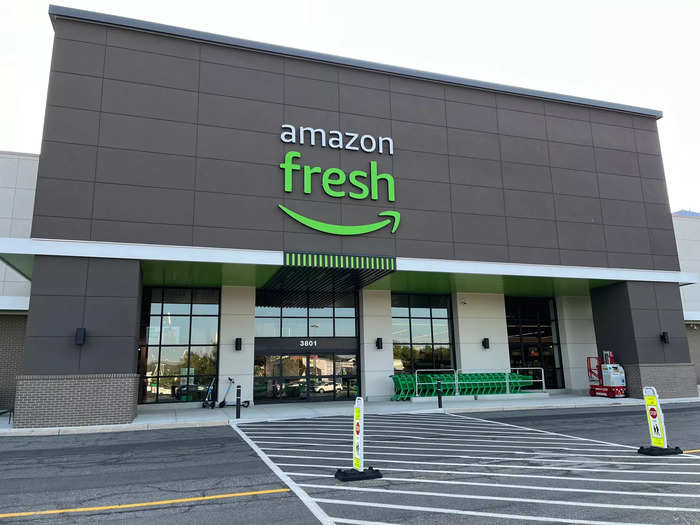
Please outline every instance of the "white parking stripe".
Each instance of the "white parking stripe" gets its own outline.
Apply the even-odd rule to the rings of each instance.
[[[436,462],[397,460],[391,460],[378,458],[373,460],[374,463],[392,463],[413,464],[430,465],[453,466],[465,466],[487,468],[511,468],[541,470],[561,470],[570,471],[599,472],[626,473],[638,475],[643,474],[684,475],[700,475],[700,472],[651,471],[637,470],[603,469],[584,468],[547,466],[515,465],[502,465],[487,463],[467,463],[445,462]],[[292,455],[268,454],[269,457],[275,457],[301,459],[310,459],[333,460],[337,459],[336,457],[316,456],[306,455],[302,456]]]
[[[329,490],[340,490],[354,492],[379,493],[437,497],[476,500],[506,501],[522,503],[536,503],[546,505],[555,505],[581,507],[607,508],[618,509],[676,512],[688,512],[695,513],[700,512],[700,508],[688,507],[671,507],[644,505],[615,504],[609,503],[556,500],[494,496],[463,494],[453,494],[437,492],[362,487],[342,485],[329,485],[300,483],[299,486],[307,488],[313,488]]]
[[[399,478],[383,476],[381,479],[385,481],[392,481],[410,483],[439,484],[465,486],[478,486],[498,488],[512,488],[526,490],[535,490],[559,492],[570,492],[600,494],[610,494],[640,497],[666,497],[689,498],[700,498],[700,494],[667,493],[651,492],[622,491],[614,490],[590,489],[583,489],[563,487],[553,487],[538,485],[529,485],[507,484],[444,480],[434,480],[422,478]],[[321,477],[334,478],[333,474],[324,474],[304,473],[285,471],[287,475],[292,476],[315,477]]]
[[[700,482],[656,480],[616,479],[596,477],[592,478],[584,477],[552,476],[533,474],[523,474],[503,473],[485,472],[463,471],[428,469],[409,469],[382,467],[381,471],[402,472],[414,472],[424,474],[428,473],[472,476],[489,477],[507,477],[533,479],[550,479],[583,482],[610,483],[627,484],[625,483],[652,485],[671,485],[694,486],[700,486]],[[296,463],[287,463],[281,462],[277,465],[288,467],[299,467],[325,469],[332,469],[345,468],[345,466],[337,465],[327,465]]]
[[[376,419],[368,419],[365,423],[369,426],[393,426],[420,427],[430,429],[436,428],[469,430],[470,429],[488,429],[517,432],[521,433],[526,430],[522,428],[512,428],[504,427],[500,424],[495,422],[488,424],[461,419],[457,419],[451,418],[448,423],[445,419],[434,423],[430,422],[398,420]],[[305,426],[310,427],[318,425],[329,427],[346,427],[350,425],[352,421],[352,417],[345,417],[345,419],[331,421],[327,420],[319,421],[318,419],[288,420],[248,423],[242,421],[239,425],[248,428],[275,427],[294,427]],[[546,433],[547,431],[527,428],[528,432],[539,432]]]
[[[332,523],[340,524],[363,525],[396,525],[391,523],[385,522],[370,521],[341,518],[331,517]]]
[[[541,443],[554,444],[558,443],[570,445],[575,445],[583,442],[567,440],[547,438],[539,439],[535,438],[503,439],[486,439],[447,437],[432,437],[420,436],[397,433],[379,433],[367,431],[365,437],[380,436],[391,437],[405,439],[421,439],[433,442],[448,441],[456,441],[460,442],[464,441],[487,442],[523,443],[522,439],[527,439],[526,443]],[[306,435],[319,437],[326,436],[338,436],[347,435],[349,432],[324,433],[316,432],[294,431],[288,431],[283,434],[289,436]],[[262,431],[250,433],[251,436],[279,436],[279,432]],[[610,446],[617,446],[611,444]]]
[[[339,515],[336,522],[363,525],[380,525],[387,522],[419,521],[420,513],[432,513],[435,523],[443,516],[470,517],[480,523],[501,519],[522,522],[624,525],[620,522],[582,518],[609,517],[622,520],[634,517],[665,523],[680,519],[679,515],[696,517],[700,510],[700,470],[693,456],[649,458],[636,454],[636,447],[461,415],[444,413],[425,415],[365,415],[365,463],[382,470],[384,477],[377,483],[341,484],[334,480],[334,470],[351,466],[351,419],[347,416],[241,425],[263,453],[330,515]],[[376,509],[376,513],[357,516],[350,512],[333,512],[332,505]],[[354,498],[333,498],[330,491],[352,493]],[[486,512],[488,508],[514,511],[510,513]],[[442,500],[438,508],[420,505]],[[409,505],[394,504],[399,497]],[[363,521],[362,517],[385,521]]]
[[[334,525],[330,518],[313,499],[279,468],[244,432],[236,428],[236,425],[230,425],[233,429],[251,448],[260,458],[280,479],[284,483],[297,495],[304,504],[323,525]]]
[[[300,427],[290,427],[294,430],[289,430],[288,426],[277,429],[273,426],[259,432],[295,432],[308,433],[310,430],[316,433],[320,430],[327,434],[333,435],[340,434],[347,434],[352,428],[352,424],[338,428],[319,425],[317,426],[308,426],[306,430]],[[429,435],[452,436],[457,437],[477,435],[483,435],[484,432],[474,431],[460,431],[456,430],[446,431],[433,431],[410,428],[400,428],[390,425],[381,427],[391,430],[398,430],[406,434]],[[531,432],[529,433],[522,432],[518,433],[494,431],[488,431],[489,435],[516,440],[522,440],[563,441],[562,437],[547,437],[543,434],[541,436]],[[388,430],[378,430],[379,426],[373,426],[368,424],[366,426],[365,435],[386,433]],[[567,437],[565,441],[574,441],[578,442],[589,440],[583,438]]]
[[[415,429],[434,433],[443,429],[450,431],[455,431],[471,433],[486,430],[500,434],[517,435],[531,435],[540,433],[545,435],[545,431],[534,430],[526,432],[519,430],[503,429],[505,428],[494,425],[486,427],[460,424],[450,425],[438,425],[399,423],[381,424],[377,422],[366,422],[366,427],[369,429],[385,428],[394,429],[398,428],[402,430],[411,429]],[[269,429],[275,429],[304,428],[315,429],[319,428],[330,429],[346,430],[352,426],[352,420],[348,419],[346,423],[320,423],[316,424],[310,423],[275,423],[263,426],[259,425],[249,426],[245,426],[246,430],[260,429],[264,428]],[[585,438],[578,438],[584,441]]]
[[[582,454],[567,452],[540,452],[503,450],[481,449],[476,449],[469,446],[469,452],[501,453],[506,454],[527,455],[531,456],[534,455],[578,457],[622,458],[636,458],[641,457],[637,454],[617,455],[595,454]],[[401,446],[401,450],[418,450],[435,451],[435,447],[425,447],[405,446],[408,444],[402,441]],[[315,447],[321,446],[326,447],[340,447],[347,448],[352,446],[345,443],[328,443],[314,442]],[[365,449],[373,448],[374,449],[385,449],[396,450],[396,442],[392,446],[372,445],[365,445]],[[261,444],[289,444],[288,441],[257,440],[256,443]],[[464,445],[441,445],[441,447],[453,447],[458,446],[463,449]],[[655,462],[650,458],[649,463]]]
[[[394,452],[377,452],[365,451],[365,454],[369,454],[385,456],[436,457],[470,459],[482,459],[504,461],[543,462],[568,463],[597,465],[602,464],[613,464],[653,466],[660,465],[665,466],[686,467],[696,467],[696,464],[689,464],[669,463],[650,461],[642,462],[620,461],[606,461],[566,459],[542,458],[512,458],[492,456],[480,456],[453,454],[446,454],[439,452],[435,452],[429,454]],[[309,450],[304,448],[278,447],[261,447],[263,450],[304,452]],[[315,447],[312,451],[320,453],[336,453],[342,451],[320,449]],[[700,472],[680,472],[684,474],[700,475]],[[350,453],[352,449],[349,446],[346,452]]]
[[[482,441],[491,442],[495,440],[466,440],[467,441],[480,441],[478,446],[483,447],[514,448],[523,449],[571,450],[572,451],[597,451],[601,448],[576,448],[560,446],[554,446],[512,445],[503,444],[495,445],[483,444]],[[348,438],[326,438],[304,437],[295,437],[295,440],[312,441],[314,445],[327,441],[336,441],[347,442]],[[377,440],[373,439],[372,443],[390,443],[396,445],[402,445],[409,442],[402,440]],[[440,443],[440,447],[451,447],[464,446],[465,440],[457,440],[459,443]],[[435,441],[423,438],[417,438],[423,441],[417,441],[421,444],[426,444]],[[270,437],[279,437],[280,433],[273,433]],[[248,434],[252,436],[257,434]],[[680,455],[675,457],[681,457]]]
[[[448,514],[466,516],[475,516],[489,518],[514,519],[522,522],[529,521],[553,523],[562,523],[578,525],[654,525],[647,523],[619,522],[607,521],[572,519],[499,513],[484,512],[419,506],[399,505],[384,503],[365,502],[320,498],[314,500],[319,503],[377,508],[386,509],[407,510],[419,512],[428,512],[442,514]]]
[[[629,445],[620,444],[587,438],[582,438],[565,434],[547,431],[541,431],[544,433],[559,436],[570,438],[573,437],[577,439],[584,439],[587,441],[612,446],[628,448],[634,449],[638,447],[636,447]],[[469,416],[464,416],[457,414],[447,414],[453,417],[469,420],[483,421],[490,422],[490,421],[482,419]],[[494,422],[503,426],[522,429],[529,430],[528,427],[521,426],[500,422]]]

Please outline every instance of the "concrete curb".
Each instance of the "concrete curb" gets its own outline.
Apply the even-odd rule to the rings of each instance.
[[[119,432],[141,431],[201,427],[224,426],[229,425],[229,420],[206,421],[187,421],[168,423],[130,423],[118,425],[102,425],[75,427],[54,427],[22,429],[0,429],[0,437],[25,436],[50,436],[84,434]]]
[[[221,426],[237,426],[241,424],[268,422],[298,419],[313,419],[318,417],[342,415],[335,413],[317,413],[306,415],[293,414],[286,416],[267,416],[244,418],[238,420],[225,417],[220,419],[143,423],[132,423],[113,425],[103,425],[72,427],[57,427],[22,429],[0,428],[0,437],[25,436],[49,436],[157,430]],[[449,398],[445,399],[446,406],[442,409],[434,408],[426,408],[412,409],[416,404],[397,405],[397,409],[381,409],[373,410],[369,406],[366,415],[414,414],[447,413],[472,413],[563,409],[604,409],[610,407],[640,407],[644,405],[643,400],[634,398],[621,398],[617,400],[605,400],[607,403],[579,402],[555,403],[550,395],[549,402],[533,405],[516,404],[496,406],[482,404],[483,402],[475,401],[473,406],[449,407]],[[700,398],[677,398],[662,400],[662,406],[686,404],[700,404]]]
[[[313,419],[319,417],[325,417],[341,415],[343,414],[316,414],[316,415],[280,417],[270,417],[250,418],[237,420],[233,419],[229,422],[230,425],[235,426],[252,423],[257,423],[305,419]],[[445,413],[444,409],[436,409],[427,409],[400,411],[382,411],[372,412],[368,410],[365,415],[367,416],[378,415],[407,414]],[[346,415],[350,417],[351,413]]]

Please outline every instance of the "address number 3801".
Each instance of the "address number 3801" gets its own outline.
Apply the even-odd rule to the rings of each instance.
[[[299,346],[302,347],[317,347],[317,341],[315,340],[300,340],[299,342]]]

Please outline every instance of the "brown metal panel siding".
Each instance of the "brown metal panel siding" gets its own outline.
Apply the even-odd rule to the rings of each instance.
[[[669,239],[671,221],[655,122],[650,117],[367,71],[270,54],[72,21],[57,20],[53,58],[32,236],[39,237],[268,249],[322,249],[361,252],[363,238],[372,252],[380,249],[374,239],[385,239],[385,255],[428,257],[448,258],[672,270],[678,266],[675,244]],[[292,194],[284,194],[279,164],[285,151],[300,150],[304,165],[368,170],[373,159],[396,180],[396,202],[328,198],[320,189],[320,176],[312,181],[312,195],[301,194],[299,176]],[[394,156],[280,143],[279,132],[283,122],[394,137]],[[277,203],[291,203],[321,218],[352,224],[375,221],[379,210],[396,209],[403,214],[396,236],[382,231],[351,242],[301,227],[277,210]],[[499,218],[492,237],[472,231],[492,222]],[[547,221],[535,235],[526,233],[527,221]]]
[[[140,304],[140,267],[138,261],[93,259],[68,257],[36,256],[24,348],[24,374],[134,373],[136,369],[136,346],[139,326]],[[76,327],[88,330],[85,346],[76,346],[74,339]]]

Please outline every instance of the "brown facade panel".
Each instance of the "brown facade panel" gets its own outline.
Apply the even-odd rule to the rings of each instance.
[[[33,279],[27,325],[24,356],[24,374],[39,374],[94,373],[98,371],[117,373],[128,373],[136,371],[136,350],[141,302],[140,262],[132,260],[110,260],[69,257],[35,256]],[[85,328],[87,333],[85,345],[76,345],[75,334],[77,328]]]
[[[37,237],[125,242],[213,246],[220,238],[222,247],[282,250],[297,246],[349,249],[358,243],[344,243],[300,225],[277,208],[291,203],[312,219],[354,224],[377,217],[366,208],[398,210],[403,216],[394,240],[416,240],[400,247],[403,255],[426,257],[428,244],[449,242],[482,246],[503,243],[502,227],[496,230],[492,241],[476,233],[451,233],[481,228],[482,217],[552,221],[535,235],[508,233],[505,252],[511,262],[595,265],[650,269],[675,267],[675,247],[658,230],[671,229],[655,119],[615,111],[501,93],[255,51],[208,44],[120,28],[104,27],[58,19],[39,179],[33,233]],[[311,176],[311,193],[302,192],[303,167],[370,171],[370,160],[395,179],[395,201],[381,193],[376,200],[329,197],[322,189],[320,173]],[[394,154],[333,149],[328,145],[284,144],[279,137],[283,124],[393,138]],[[291,194],[284,191],[284,177],[279,166],[288,150],[302,153]],[[466,249],[439,249],[442,257],[455,258]],[[386,255],[397,255],[397,242],[386,243]],[[575,223],[600,224],[601,228],[571,226]],[[481,261],[489,250],[477,249]],[[366,213],[349,212],[364,206]]]
[[[663,397],[697,396],[695,375],[691,360],[681,304],[679,286],[674,283],[624,282],[592,289],[591,300],[598,351],[613,350],[617,362],[622,363],[628,376],[629,394],[640,397],[642,386],[656,386]],[[664,331],[668,334],[669,342],[663,342],[661,335]]]

